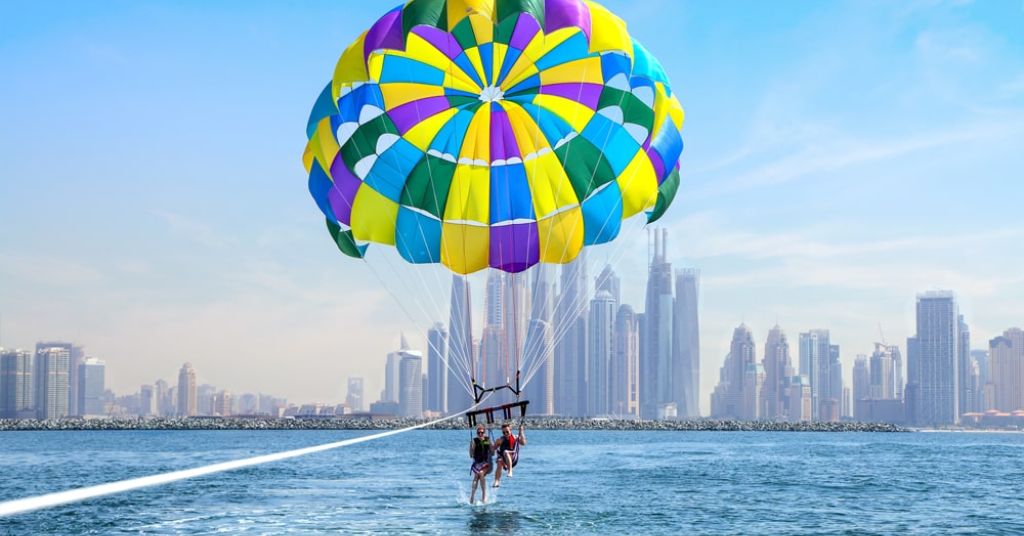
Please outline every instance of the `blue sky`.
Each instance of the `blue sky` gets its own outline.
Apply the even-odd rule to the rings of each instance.
[[[329,2],[5,2],[0,5],[0,301],[3,345],[27,347],[42,339],[72,339],[108,363],[109,384],[121,393],[175,374],[182,361],[193,361],[201,380],[240,392],[274,392],[297,401],[341,400],[347,375],[366,375],[370,399],[380,387],[383,355],[397,343],[397,332],[419,327],[404,320],[367,266],[342,257],[331,245],[308,193],[300,160],[308,111],[344,47],[392,4],[337,0]],[[702,403],[705,409],[734,326],[745,320],[760,344],[777,319],[794,343],[800,330],[830,328],[848,367],[879,338],[879,323],[890,342],[912,335],[915,293],[944,287],[956,291],[978,348],[1007,327],[1024,324],[1024,149],[1024,4],[1019,0],[976,2],[707,2],[610,0],[605,4],[628,22],[631,32],[661,60],[686,111],[681,193],[666,218],[673,261],[702,269]],[[640,240],[618,265],[626,299],[641,309],[645,254]]]

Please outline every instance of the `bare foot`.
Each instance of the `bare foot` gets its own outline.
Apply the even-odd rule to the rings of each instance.
[[[501,481],[495,481],[493,485],[491,486],[494,488],[499,488],[501,483],[499,482]]]

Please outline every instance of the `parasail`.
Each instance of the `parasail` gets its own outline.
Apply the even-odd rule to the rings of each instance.
[[[659,62],[628,33],[624,22],[601,5],[588,0],[412,0],[384,15],[343,52],[331,79],[315,103],[307,125],[308,142],[302,159],[309,174],[309,189],[339,250],[362,259],[371,243],[393,246],[405,261],[416,264],[443,264],[457,275],[490,268],[517,274],[539,263],[567,264],[585,247],[608,242],[618,236],[623,220],[644,212],[649,223],[661,218],[678,190],[683,111]]]

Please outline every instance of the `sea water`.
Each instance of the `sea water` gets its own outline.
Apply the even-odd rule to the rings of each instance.
[[[528,431],[519,466],[498,490],[489,489],[488,504],[469,506],[470,431],[415,431],[319,454],[0,519],[0,534],[316,534],[321,533],[654,534],[1024,534],[1024,435],[992,433],[816,433]],[[368,432],[344,431],[106,431],[98,432],[0,432],[0,501],[203,465],[350,438]]]

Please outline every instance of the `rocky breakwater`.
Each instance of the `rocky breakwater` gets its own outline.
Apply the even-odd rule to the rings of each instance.
[[[0,420],[0,431],[79,431],[126,430],[382,430],[403,428],[427,422],[423,420],[388,417],[358,417],[304,418],[235,417],[221,418],[189,417],[185,418],[112,419]],[[527,429],[554,430],[668,431],[801,432],[905,432],[909,430],[895,425],[882,423],[838,422],[834,423],[712,420],[708,419],[673,421],[598,419],[577,419],[546,417],[527,417],[526,422]],[[450,420],[431,424],[424,428],[451,430],[465,429],[468,425],[464,419],[457,418]]]

